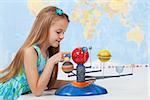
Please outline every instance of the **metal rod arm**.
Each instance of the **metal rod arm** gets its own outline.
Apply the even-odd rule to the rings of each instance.
[[[97,70],[93,71],[88,71],[84,73],[90,73],[97,72],[101,72],[103,70]]]
[[[131,72],[130,74],[126,74],[118,75],[106,76],[85,76],[85,78],[89,78],[89,79],[85,81],[92,80],[95,78],[95,79],[99,79],[112,78],[125,76],[133,75]],[[91,79],[90,80],[90,78],[91,78]]]

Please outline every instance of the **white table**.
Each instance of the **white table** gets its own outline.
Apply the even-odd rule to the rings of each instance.
[[[98,85],[102,86],[106,88],[108,92],[109,93],[104,95],[90,96],[80,96],[74,97],[58,96],[54,95],[55,90],[51,91],[48,91],[44,92],[43,96],[37,97],[36,97],[31,94],[23,95],[18,99],[21,100],[36,100],[34,99],[41,100],[150,100],[149,96],[150,98],[150,68],[142,67],[140,68],[134,68],[134,75],[132,76],[128,76],[117,78],[108,79],[98,80],[95,83]]]

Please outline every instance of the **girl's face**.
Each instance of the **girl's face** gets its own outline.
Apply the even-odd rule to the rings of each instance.
[[[58,19],[55,23],[51,25],[49,32],[48,41],[49,45],[53,47],[58,47],[61,41],[64,37],[64,33],[66,30],[68,26],[68,22],[67,19]]]

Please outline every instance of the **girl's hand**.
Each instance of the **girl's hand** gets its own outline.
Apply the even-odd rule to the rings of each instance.
[[[50,58],[48,59],[51,61],[55,64],[57,64],[59,62],[63,62],[65,57],[64,58],[64,54],[70,54],[70,52],[59,52],[57,53]]]

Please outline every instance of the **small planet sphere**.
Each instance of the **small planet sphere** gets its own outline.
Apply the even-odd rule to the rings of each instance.
[[[106,62],[110,60],[111,56],[110,52],[107,50],[102,50],[100,51],[99,51],[98,55],[97,55],[99,60],[102,62]]]
[[[68,73],[72,72],[74,69],[73,64],[70,62],[64,62],[62,66],[62,68],[63,72]]]
[[[69,57],[65,57],[64,60],[64,62],[70,62],[70,58]]]

